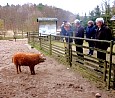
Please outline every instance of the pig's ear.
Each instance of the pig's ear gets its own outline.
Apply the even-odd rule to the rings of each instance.
[[[41,52],[38,52],[38,54],[41,54]]]
[[[43,55],[44,54],[39,55],[42,57]]]

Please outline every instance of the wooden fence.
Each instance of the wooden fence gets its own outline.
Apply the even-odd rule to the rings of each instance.
[[[3,31],[1,32],[0,30],[0,40],[7,40],[16,39],[14,40],[18,39],[27,38],[27,36],[28,36],[26,32],[14,32],[12,31],[8,33],[8,31]]]
[[[37,47],[42,50],[46,52],[51,55],[56,55],[54,56],[60,59],[64,62],[67,62],[70,66],[71,67],[79,67],[87,71],[84,71],[88,73],[94,78],[94,77],[99,81],[101,82],[108,88],[106,89],[115,88],[115,48],[114,46],[115,42],[113,40],[109,41],[101,40],[91,39],[81,38],[75,37],[61,36],[48,35],[40,36],[41,35],[37,33],[39,32],[33,32],[35,33],[29,32],[28,35],[28,43],[30,43],[33,47]],[[110,45],[109,49],[107,51],[91,47],[88,47],[87,43],[85,41],[101,42],[105,43],[109,43]],[[96,55],[96,51],[100,51],[101,52],[106,53],[107,57],[105,61],[101,59],[98,59]],[[82,45],[77,45],[73,43],[69,43],[70,38],[74,39],[72,40],[79,39],[84,41],[84,44]],[[77,54],[77,53],[82,54],[78,52],[76,52],[76,46],[78,47],[82,47],[84,51],[85,52],[81,55],[84,55],[84,57],[79,57]],[[93,56],[87,55],[88,49],[90,49],[94,50],[94,54]],[[99,65],[99,60],[103,62],[104,62],[103,65],[104,68],[100,68]],[[68,43],[62,40],[66,38],[68,38]],[[77,62],[78,61],[80,62]]]

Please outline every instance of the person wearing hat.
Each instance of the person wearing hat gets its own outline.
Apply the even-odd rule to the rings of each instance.
[[[86,38],[90,39],[94,39],[95,38],[96,28],[93,21],[89,20],[91,21],[88,21],[88,25],[86,29]],[[89,41],[85,40],[88,42],[89,46],[90,47],[94,47],[94,42],[93,41]],[[91,49],[89,49],[89,51],[88,55],[93,55],[93,50]]]
[[[74,22],[75,26],[75,31],[74,29],[75,37],[85,38],[84,37],[84,28],[85,27],[81,26],[80,20],[76,19]],[[80,58],[81,56],[83,60],[84,55],[83,57],[83,48],[81,47],[76,46],[79,45],[83,45],[83,40],[81,39],[75,39],[76,49],[77,53],[78,52],[77,54]]]
[[[99,40],[108,40],[108,41],[112,40],[112,35],[111,31],[108,26],[105,26],[104,23],[104,19],[102,18],[97,18],[96,21],[97,29],[95,38]],[[97,52],[97,58],[100,59],[99,62],[99,64],[100,62],[99,67],[103,68],[103,61],[106,60],[106,53],[105,53],[98,51]],[[96,42],[95,47],[102,50],[107,50],[110,45],[109,43],[101,42]]]

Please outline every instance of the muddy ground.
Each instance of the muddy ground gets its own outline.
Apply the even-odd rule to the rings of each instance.
[[[16,74],[16,69],[13,63],[12,62],[12,55],[17,52],[32,52],[36,53],[39,52],[35,49],[31,49],[27,44],[27,40],[25,39],[23,40],[17,40],[17,42],[11,41],[6,41],[1,40],[0,43],[0,98],[95,98],[95,95],[98,91],[102,96],[102,98],[115,98],[115,94],[113,92],[112,94],[104,90],[100,90],[91,82],[87,79],[83,78],[79,73],[75,72],[74,73],[71,69],[67,69],[67,67],[59,63],[54,59],[49,57],[46,57],[46,61],[43,63],[36,65],[35,69],[36,73],[36,75],[30,75],[30,72],[29,67],[25,66],[26,67],[22,67],[22,73],[18,74]]]

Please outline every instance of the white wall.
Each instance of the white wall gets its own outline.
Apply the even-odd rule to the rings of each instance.
[[[47,24],[44,24],[40,23],[39,28],[39,33],[43,34],[47,34],[56,35],[56,26],[55,22],[51,24],[48,24],[48,21]]]

